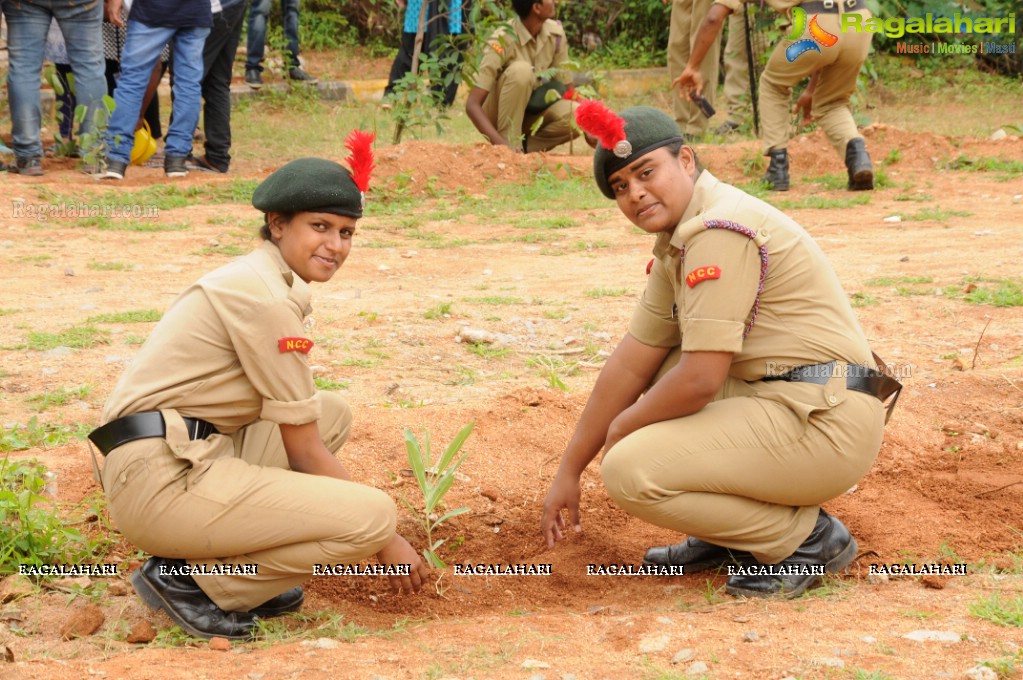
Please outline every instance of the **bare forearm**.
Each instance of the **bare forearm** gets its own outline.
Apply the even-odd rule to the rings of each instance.
[[[499,132],[484,112],[482,105],[488,93],[480,89],[474,89],[470,94],[466,104],[466,114],[480,133],[484,135],[494,145],[507,145],[507,141]]]
[[[300,425],[289,425],[283,424],[279,426],[289,465],[293,471],[331,477],[351,482],[351,477],[344,465],[324,446],[316,421]]]
[[[719,38],[725,19],[731,14],[731,10],[722,5],[714,4],[702,22],[699,29],[693,46],[688,65],[698,70],[708,52]]]
[[[630,336],[626,336],[610,358],[600,374],[562,459],[558,474],[570,475],[578,477],[604,446],[612,423],[621,414],[636,403],[669,350],[644,346]]]

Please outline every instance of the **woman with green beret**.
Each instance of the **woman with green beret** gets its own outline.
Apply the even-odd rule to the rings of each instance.
[[[348,140],[350,170],[332,161],[313,158],[294,160],[270,175],[253,193],[253,205],[264,214],[260,248],[206,275],[179,295],[140,350],[106,402],[101,427],[89,436],[106,458],[101,475],[113,521],[128,540],[154,556],[131,575],[134,588],[150,607],[162,609],[188,633],[202,637],[249,638],[257,618],[298,610],[304,598],[301,584],[317,573],[336,573],[338,564],[349,565],[375,555],[395,591],[420,591],[428,571],[417,554],[395,530],[396,507],[387,493],[355,482],[335,455],[348,438],[352,417],[346,401],[335,393],[316,391],[307,358],[314,345],[302,324],[310,308],[310,283],[330,281],[349,254],[372,168],[371,135],[356,131]]]

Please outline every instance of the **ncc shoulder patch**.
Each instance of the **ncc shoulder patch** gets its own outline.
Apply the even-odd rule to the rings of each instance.
[[[651,259],[648,263],[646,267],[646,274],[648,275],[651,273],[653,265],[654,265],[655,259]]]
[[[279,353],[294,351],[300,352],[304,354],[308,354],[314,344],[311,340],[299,337],[286,337],[278,340]]]
[[[722,271],[720,267],[712,265],[695,269],[688,274],[686,278],[687,285],[692,288],[697,284],[703,281],[711,279],[719,279],[721,275]]]

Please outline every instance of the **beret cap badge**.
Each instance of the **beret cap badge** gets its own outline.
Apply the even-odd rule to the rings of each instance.
[[[622,140],[615,143],[613,150],[614,155],[620,158],[626,158],[632,154],[633,148],[631,144],[628,140]]]

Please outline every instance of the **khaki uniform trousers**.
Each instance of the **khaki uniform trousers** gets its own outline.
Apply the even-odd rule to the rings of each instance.
[[[876,397],[848,390],[839,404],[827,410],[811,412],[806,420],[785,404],[755,395],[753,385],[730,377],[714,400],[696,414],[650,425],[625,437],[604,456],[600,471],[609,494],[626,512],[652,524],[678,531],[730,549],[749,551],[762,563],[774,564],[788,557],[809,537],[818,516],[819,505],[844,493],[862,478],[874,462],[882,439],[884,420],[882,404]],[[773,389],[814,390],[822,386],[770,383]]]
[[[184,423],[175,410],[164,410],[167,439],[143,439],[119,447],[107,456],[102,474],[112,520],[128,540],[152,555],[185,559],[192,565],[257,564],[257,575],[195,575],[198,586],[225,611],[246,611],[311,578],[313,564],[353,563],[376,553],[394,536],[397,509],[389,496],[380,490],[339,479],[290,471],[278,425],[261,420],[231,435],[214,435],[206,440],[189,441]],[[336,394],[321,392],[323,417],[319,422],[321,436],[329,450],[336,453],[348,437],[352,419],[348,404]]]
[[[746,30],[745,15],[741,13],[732,13],[728,20],[728,33],[724,50],[724,95],[727,112],[727,119],[740,125],[750,119],[750,100],[748,52],[746,45]]]
[[[671,9],[667,55],[669,77],[672,81],[680,75],[689,61],[693,45],[701,23],[710,10],[713,0],[673,0]],[[674,116],[683,134],[687,136],[701,136],[708,130],[708,120],[695,104],[686,99],[675,89],[672,93]],[[700,70],[704,83],[703,95],[713,107],[714,104],[719,72],[720,41],[715,41],[703,60]]]
[[[509,63],[484,101],[483,110],[491,122],[514,150],[523,150],[531,152],[545,151],[572,140],[581,133],[573,127],[574,103],[563,99],[557,100],[542,113],[538,115],[527,116],[525,111],[533,91],[539,85],[532,66],[529,62],[517,60]],[[544,120],[534,135],[529,132],[540,118]],[[526,141],[524,148],[519,142],[523,137]]]
[[[791,88],[816,71],[822,71],[813,97],[812,115],[827,136],[828,140],[843,159],[847,143],[852,139],[861,137],[854,121],[850,105],[850,98],[855,89],[859,72],[869,52],[872,32],[840,32],[840,14],[817,14],[819,27],[838,37],[838,42],[830,47],[822,47],[820,52],[807,52],[790,63],[786,58],[785,51],[790,42],[784,39],[776,46],[760,79],[759,92],[759,105],[762,122],[764,155],[773,150],[786,148],[790,133]],[[865,17],[872,16],[866,8],[855,11]]]

